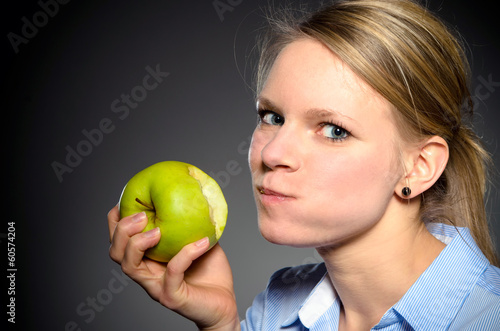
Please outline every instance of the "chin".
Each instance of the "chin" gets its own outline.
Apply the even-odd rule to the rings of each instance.
[[[280,222],[270,221],[263,219],[259,218],[259,229],[262,236],[269,242],[274,244],[295,247],[317,247],[316,243],[310,242],[310,238],[315,238],[315,236],[304,235],[307,231],[301,229],[296,229],[292,226],[288,224],[284,224]]]

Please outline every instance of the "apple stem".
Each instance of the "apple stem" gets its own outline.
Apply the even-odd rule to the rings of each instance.
[[[138,198],[136,198],[135,201],[136,201],[140,204],[152,210],[154,210],[154,207],[142,201]]]

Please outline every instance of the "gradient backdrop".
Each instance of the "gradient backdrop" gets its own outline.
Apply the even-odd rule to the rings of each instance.
[[[272,273],[280,267],[320,261],[313,249],[297,249],[270,245],[258,233],[246,153],[256,119],[251,88],[251,69],[256,59],[250,56],[256,29],[263,23],[258,10],[268,0],[142,1],[65,1],[43,0],[7,2],[2,10],[3,87],[1,93],[4,133],[3,161],[7,166],[3,208],[7,212],[0,230],[2,270],[2,323],[6,322],[8,315],[7,249],[8,222],[15,222],[15,292],[17,330],[195,330],[194,325],[152,301],[140,287],[122,274],[119,266],[110,260],[106,214],[117,202],[123,186],[133,174],[153,163],[164,160],[180,160],[194,164],[212,174],[224,189],[230,209],[227,227],[221,242],[233,267],[236,291],[241,317]],[[496,152],[500,134],[500,65],[499,18],[489,1],[431,0],[428,5],[463,33],[473,54],[473,92],[478,102],[477,128],[492,153]],[[494,188],[488,206],[494,225],[494,235],[500,239],[500,198]],[[53,164],[68,166],[58,177]],[[156,71],[155,77],[144,80],[147,75]],[[495,160],[498,168],[500,155],[496,153]],[[72,151],[85,155],[77,158]],[[128,101],[121,95],[132,95]]]

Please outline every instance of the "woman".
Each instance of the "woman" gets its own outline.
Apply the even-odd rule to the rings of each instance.
[[[408,0],[355,0],[336,2],[299,21],[271,19],[273,31],[264,41],[257,76],[257,105],[259,122],[254,132],[249,157],[261,233],[270,242],[298,247],[315,247],[325,263],[280,270],[273,275],[265,291],[258,295],[241,324],[238,317],[230,267],[220,245],[207,252],[207,238],[188,245],[166,265],[143,259],[144,251],[159,242],[159,229],[141,233],[147,222],[143,214],[120,219],[117,206],[108,215],[111,242],[110,256],[158,302],[195,322],[200,329],[221,330],[370,330],[495,330],[500,324],[500,274],[485,215],[484,198],[489,157],[476,136],[464,121],[462,113],[473,108],[467,83],[468,69],[461,45],[441,22],[419,4]]]

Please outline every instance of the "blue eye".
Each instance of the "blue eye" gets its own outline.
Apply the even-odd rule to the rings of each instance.
[[[261,110],[263,111],[259,111],[259,113],[260,121],[266,124],[273,125],[281,126],[284,122],[284,118],[281,116],[271,111]]]
[[[349,136],[349,132],[341,127],[330,123],[324,123],[323,125],[322,123],[321,133],[326,137],[333,140],[340,141],[341,141],[345,139]]]

